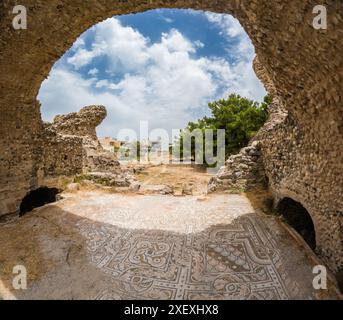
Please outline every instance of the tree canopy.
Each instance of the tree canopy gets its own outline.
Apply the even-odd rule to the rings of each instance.
[[[189,122],[187,128],[181,132],[180,136],[176,144],[181,148],[181,157],[183,157],[183,142],[187,133],[199,129],[203,132],[204,145],[205,147],[205,129],[212,129],[214,132],[214,150],[216,153],[216,133],[218,129],[225,129],[225,152],[226,158],[233,154],[238,153],[240,149],[248,145],[249,141],[253,138],[266,121],[268,116],[268,107],[271,103],[272,99],[268,96],[265,97],[263,102],[261,103],[242,97],[237,94],[230,94],[227,99],[223,99],[209,103],[209,107],[211,111],[211,116],[202,118],[195,122]],[[194,153],[195,148],[192,144],[192,157],[195,157]]]

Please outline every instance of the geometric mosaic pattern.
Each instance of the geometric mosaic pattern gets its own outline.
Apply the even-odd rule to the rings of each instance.
[[[169,299],[177,300],[192,299],[289,299],[284,280],[288,276],[283,268],[278,250],[271,234],[253,217],[244,216],[236,220],[233,224],[222,226],[215,226],[198,233],[179,234],[173,232],[149,230],[134,230],[121,229],[115,226],[106,226],[92,222],[82,220],[78,226],[82,235],[87,238],[87,248],[93,264],[111,276],[113,283],[93,298],[100,299]],[[291,291],[298,290],[294,284]]]

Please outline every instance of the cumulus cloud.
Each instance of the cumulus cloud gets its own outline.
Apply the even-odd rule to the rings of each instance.
[[[67,59],[68,63],[74,66],[76,68],[74,69],[79,69],[84,66],[88,65],[93,59],[101,54],[101,51],[97,49],[95,50],[89,51],[82,47],[84,46],[82,45],[78,47],[75,55]]]
[[[244,36],[245,32],[241,25],[240,25],[239,21],[230,15],[213,13],[211,12],[206,12],[205,14],[208,20],[222,28],[222,33],[231,38],[233,37]]]
[[[79,39],[64,64],[58,64],[52,71],[48,79],[43,83],[38,97],[42,104],[44,119],[51,121],[54,115],[76,111],[85,105],[102,104],[108,108],[108,117],[99,129],[99,135],[116,136],[121,128],[131,128],[138,131],[140,121],[149,121],[150,129],[163,128],[169,130],[185,127],[189,121],[203,116],[208,102],[221,97],[231,92],[237,92],[250,98],[259,99],[264,95],[263,89],[253,73],[250,60],[248,65],[244,59],[234,64],[223,58],[196,56],[197,49],[205,45],[198,41],[191,42],[179,30],[173,29],[161,35],[160,41],[153,43],[136,30],[122,25],[118,19],[111,18],[93,27],[94,39],[88,48],[84,40]],[[102,73],[94,64],[94,58],[101,58],[106,70]],[[229,22],[212,16],[211,21],[221,27]],[[234,24],[229,33],[239,38],[242,34]],[[113,75],[118,73],[123,74],[119,79]],[[81,72],[86,66],[88,71]]]
[[[221,14],[206,12],[205,15],[209,22],[216,26],[220,29],[220,34],[224,36],[227,40],[228,45],[226,49],[229,53],[233,55],[238,59],[244,60],[251,63],[251,61],[255,54],[253,46],[249,37],[237,19],[230,15],[225,14]],[[233,46],[232,44],[232,40],[236,40]]]
[[[263,86],[256,76],[252,66],[252,62],[255,55],[255,51],[252,42],[242,26],[240,25],[239,21],[230,15],[207,12],[205,14],[207,20],[220,29],[220,33],[225,37],[227,45],[225,49],[230,57],[233,57],[234,63],[232,63],[230,87],[228,88],[228,92],[237,92],[240,94],[249,98],[261,101],[266,94],[265,88]]]

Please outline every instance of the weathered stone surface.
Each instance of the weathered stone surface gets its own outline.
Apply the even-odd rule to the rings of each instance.
[[[343,111],[342,107],[343,73],[343,15],[342,0],[321,1],[328,9],[328,30],[315,30],[312,25],[314,16],[312,11],[318,0],[277,1],[263,0],[221,0],[217,1],[165,0],[140,1],[86,0],[23,0],[21,4],[27,7],[29,13],[28,30],[14,30],[12,26],[14,0],[3,0],[0,5],[0,112],[1,116],[0,137],[0,215],[16,211],[22,199],[28,191],[37,188],[46,174],[57,175],[82,170],[79,159],[75,159],[74,167],[60,168],[55,172],[45,169],[46,142],[39,104],[36,99],[41,84],[59,57],[68,49],[81,33],[96,23],[117,14],[133,13],[155,8],[185,8],[202,9],[222,13],[231,13],[241,22],[254,44],[258,58],[255,70],[285,111],[285,119],[265,130],[265,140],[262,144],[263,159],[271,187],[277,199],[291,197],[305,206],[312,216],[316,229],[318,250],[329,266],[335,271],[343,267],[342,225],[343,221]],[[53,151],[47,148],[50,159]],[[52,141],[61,139],[57,135]]]
[[[133,176],[126,172],[119,172],[116,174],[105,172],[91,172],[84,175],[83,174],[84,179],[89,180],[102,185],[114,187],[118,186],[119,187],[128,187],[132,184],[134,180]]]
[[[80,190],[80,184],[78,183],[69,183],[71,184],[67,185],[66,191],[71,192],[76,192]]]
[[[96,131],[96,127],[100,125],[105,118],[107,114],[106,108],[103,106],[88,106],[83,108],[78,112],[56,116],[52,124],[45,124],[46,129],[55,132],[64,137],[76,137],[80,138],[82,142],[83,172],[97,171],[113,173],[119,171],[119,162],[114,154],[103,149],[97,137]],[[66,168],[70,165],[64,164]]]
[[[266,184],[266,178],[261,153],[261,144],[259,141],[255,141],[247,147],[242,149],[239,154],[231,156],[226,162],[226,165],[220,169],[217,175],[210,180],[208,190],[210,192],[229,190],[233,192],[240,192],[247,191],[262,184]]]
[[[143,194],[155,194],[168,195],[173,194],[174,191],[173,188],[167,185],[152,185],[144,184],[140,186],[139,192]]]
[[[72,113],[65,115],[60,115],[55,117],[52,125],[51,126],[54,130],[61,134],[78,136],[82,137],[86,137],[94,141],[98,141],[96,131],[96,127],[100,125],[107,115],[106,107],[102,106],[88,106],[83,108],[78,112]]]
[[[71,176],[82,172],[84,164],[83,153],[83,137],[67,135],[61,135],[46,124],[45,125],[42,134],[42,139],[43,145],[36,151],[42,153],[42,163],[37,164],[39,167],[37,177],[40,185],[46,180],[51,177],[62,176]]]
[[[128,187],[136,181],[131,170],[122,168],[115,154],[103,149],[96,135],[96,127],[105,119],[107,112],[105,106],[88,106],[83,108],[78,112],[65,115],[57,116],[52,124],[45,124],[46,131],[53,132],[64,139],[78,139],[82,146],[81,151],[79,149],[73,150],[73,154],[79,152],[78,156],[82,159],[82,168],[83,178],[106,186]],[[62,168],[71,168],[70,173],[72,175],[80,172],[80,170],[74,170],[73,162],[65,161]],[[55,167],[60,165],[57,160],[50,166],[51,172],[56,174]],[[61,153],[66,155],[66,161],[70,156],[70,148]],[[53,152],[55,148],[48,148]]]

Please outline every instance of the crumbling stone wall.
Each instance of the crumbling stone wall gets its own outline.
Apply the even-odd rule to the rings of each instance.
[[[316,253],[326,261],[330,261],[337,265],[341,265],[343,255],[342,224],[343,214],[341,202],[342,196],[342,173],[337,176],[331,176],[331,172],[327,170],[326,164],[330,162],[319,150],[318,142],[315,140],[307,140],[304,128],[298,125],[292,114],[289,112],[284,121],[277,124],[272,129],[261,133],[263,158],[264,166],[267,176],[270,177],[270,187],[275,197],[275,207],[284,198],[288,197],[302,204],[310,214],[315,227],[317,248],[316,246]]]
[[[255,189],[261,186],[265,186],[267,181],[265,173],[261,150],[261,141],[253,141],[250,145],[242,149],[238,154],[230,156],[226,162],[224,167],[220,168],[219,172],[213,177],[211,179],[208,186],[209,193],[228,190],[232,192],[243,192]]]
[[[103,106],[88,106],[83,108],[78,112],[56,116],[52,124],[45,124],[45,129],[43,133],[46,144],[43,150],[44,166],[45,176],[51,176],[62,175],[71,176],[79,174],[85,179],[101,185],[116,187],[136,187],[136,181],[133,173],[131,169],[122,167],[117,159],[116,155],[104,149],[98,139],[96,132],[96,127],[100,125],[107,115],[107,109]],[[55,136],[58,137],[56,142]]]
[[[81,137],[75,136],[62,135],[53,130],[47,125],[43,133],[43,146],[41,147],[42,159],[42,163],[37,175],[41,178],[41,182],[42,184],[45,178],[60,176],[72,176],[83,172],[83,142]]]
[[[82,145],[82,150],[81,152],[83,161],[82,166],[82,172],[84,173],[96,171],[114,173],[120,170],[120,165],[114,153],[104,150],[99,141],[96,132],[96,127],[100,125],[107,115],[107,109],[103,106],[88,106],[83,108],[78,112],[71,113],[69,114],[56,116],[52,124],[48,124],[47,128],[51,131],[55,132],[66,138],[78,137],[81,141]],[[65,163],[67,166],[74,167],[74,165],[70,160],[70,163]]]
[[[28,10],[28,30],[14,30],[12,26],[12,10],[17,1],[5,0],[0,3],[0,109],[1,120],[0,137],[0,214],[15,212],[26,193],[37,187],[43,154],[40,150],[44,144],[42,133],[44,129],[40,114],[40,107],[36,99],[41,84],[55,62],[73,43],[81,33],[96,23],[113,15],[132,13],[160,7],[201,9],[222,13],[231,13],[240,21],[252,40],[263,72],[274,88],[274,94],[287,112],[287,119],[269,131],[271,144],[265,143],[261,150],[265,155],[266,171],[275,195],[278,199],[286,196],[293,197],[309,211],[314,220],[317,234],[317,244],[325,261],[335,271],[342,268],[343,170],[343,112],[342,103],[343,81],[343,4],[341,0],[325,0],[320,2],[328,8],[328,30],[315,30],[312,24],[314,16],[312,10],[318,4],[317,0],[272,1],[268,0],[220,0],[216,1],[200,0],[154,0],[148,1],[132,0],[128,1],[114,0],[21,0]]]
[[[78,112],[71,113],[64,115],[59,115],[55,117],[53,123],[51,124],[51,128],[61,134],[66,135],[70,135],[82,137],[85,139],[87,138],[93,142],[99,145],[99,143],[96,132],[96,128],[100,125],[107,116],[107,112],[105,106],[88,106],[83,108]]]
[[[340,123],[329,122],[335,127],[324,130],[320,121],[326,121],[326,117],[331,118],[330,110],[327,109],[328,114],[319,116],[321,108],[317,106],[312,115],[315,120],[308,123],[300,121],[298,107],[294,110],[288,108],[279,95],[274,93],[274,97],[270,112],[269,120],[256,137],[261,141],[264,167],[270,182],[270,187],[275,197],[275,207],[284,198],[288,197],[302,204],[310,214],[315,227],[316,237],[316,251],[320,257],[338,269],[342,269],[343,253],[343,176],[342,139],[343,131],[341,126],[343,122],[342,113],[338,113]],[[267,84],[267,88],[271,93],[275,92],[275,84],[271,82],[259,61],[255,61],[255,70],[257,74]],[[323,104],[325,97],[321,94],[314,103]],[[327,130],[333,134],[333,139],[339,139],[339,145],[327,136]],[[342,102],[342,97],[338,96],[329,100],[331,105],[335,99]],[[311,117],[307,110],[303,110],[305,114],[304,118]],[[342,76],[342,68],[336,72]],[[331,147],[322,144],[327,142]],[[322,79],[324,85],[326,80]]]

